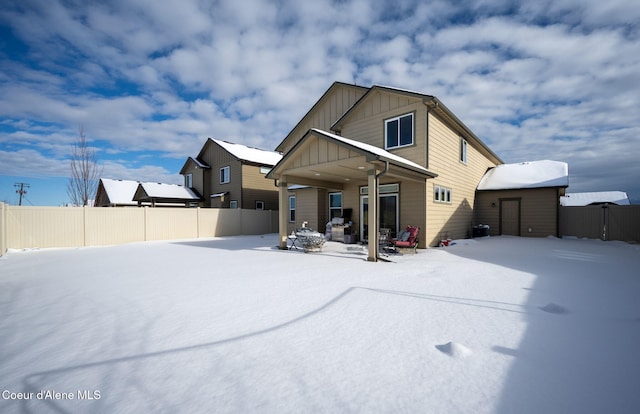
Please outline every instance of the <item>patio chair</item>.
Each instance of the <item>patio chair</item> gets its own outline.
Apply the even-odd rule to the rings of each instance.
[[[379,249],[380,254],[389,253],[396,253],[395,248],[392,244],[391,233],[391,228],[379,228],[379,237],[378,241]]]
[[[392,245],[396,248],[413,249],[415,253],[418,246],[419,227],[415,226],[407,226],[405,231],[401,232],[397,238],[391,240]]]

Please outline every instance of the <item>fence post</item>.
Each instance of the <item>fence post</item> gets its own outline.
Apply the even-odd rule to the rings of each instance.
[[[147,211],[148,213],[148,208],[149,207],[146,206],[142,207],[144,212],[143,216],[144,222],[144,241],[148,241],[148,218]]]
[[[83,205],[83,246],[86,247],[87,245],[87,233],[88,225],[87,208],[89,208],[85,205],[84,207]]]
[[[6,205],[0,201],[0,257],[6,253],[7,247],[7,236],[6,209]]]
[[[602,239],[603,241],[607,241],[607,235],[608,215],[608,207],[607,203],[602,205],[603,213],[603,228]]]

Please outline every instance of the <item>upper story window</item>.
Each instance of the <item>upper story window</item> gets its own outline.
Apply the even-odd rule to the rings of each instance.
[[[464,163],[465,165],[467,162],[467,146],[468,146],[467,142],[464,138],[460,137],[460,162]]]
[[[184,178],[185,178],[185,187],[188,188],[193,188],[193,174],[189,173],[190,174],[186,174]]]
[[[265,174],[269,173],[272,168],[273,167],[269,167],[261,166],[260,168],[260,172],[261,174]]]
[[[385,149],[389,149],[412,145],[414,142],[414,114],[410,113],[385,120]]]
[[[230,168],[229,166],[225,166],[227,167],[220,168],[220,184],[230,183]]]
[[[256,201],[255,202],[255,206],[256,210],[264,210],[264,201],[258,201],[260,200]]]

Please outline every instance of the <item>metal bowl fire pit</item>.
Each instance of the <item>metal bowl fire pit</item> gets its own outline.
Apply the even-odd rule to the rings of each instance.
[[[315,252],[320,251],[326,240],[324,235],[312,229],[308,228],[298,228],[296,232],[296,236],[300,241],[302,245],[305,252]]]

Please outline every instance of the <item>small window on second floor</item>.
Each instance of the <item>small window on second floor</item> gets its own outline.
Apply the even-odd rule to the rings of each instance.
[[[236,200],[230,200],[230,208],[233,209],[237,209],[238,207],[238,201]]]
[[[193,175],[190,173],[185,175],[185,187],[188,188],[193,188]]]
[[[413,113],[412,113],[385,120],[385,149],[397,148],[414,144],[414,126]]]
[[[230,168],[229,166],[225,166],[227,167],[220,168],[220,184],[230,183]]]
[[[264,201],[259,201],[259,200],[255,202],[256,210],[264,210]]]
[[[267,174],[271,171],[272,167],[262,166],[261,166],[259,170],[261,174]]]
[[[464,138],[460,137],[460,162],[464,163],[465,165],[467,162],[467,142]]]

